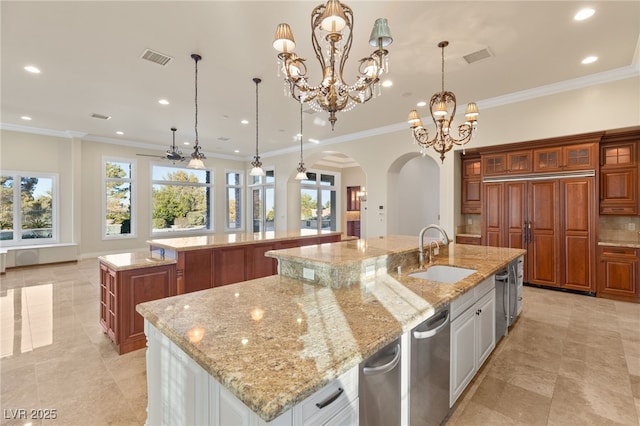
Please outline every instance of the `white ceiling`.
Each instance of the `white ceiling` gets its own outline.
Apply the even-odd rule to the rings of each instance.
[[[277,23],[290,23],[297,43],[296,52],[307,59],[313,85],[320,75],[310,39],[310,13],[320,1],[146,1],[132,2],[54,1],[34,2],[2,0],[1,122],[4,129],[29,128],[80,135],[85,139],[157,149],[160,155],[171,143],[171,127],[177,127],[176,141],[186,154],[191,150],[182,142],[194,140],[194,63],[189,54],[198,52],[203,58],[198,66],[199,140],[207,156],[229,156],[245,161],[255,150],[255,86],[251,78],[260,76],[260,149],[262,156],[299,148],[293,136],[299,131],[299,104],[284,95],[283,77],[277,77],[276,52],[271,45]],[[387,17],[395,42],[389,47],[391,88],[384,88],[382,96],[340,115],[332,132],[325,113],[305,114],[305,137],[327,142],[341,140],[369,129],[405,125],[408,111],[440,89],[440,51],[436,43],[446,39],[445,87],[456,93],[459,103],[478,101],[481,111],[495,99],[523,91],[531,93],[544,86],[592,76],[594,80],[637,71],[640,28],[640,1],[364,1],[348,1],[355,15],[354,42],[345,79],[353,83],[356,62],[369,54],[368,36],[377,17]],[[175,58],[166,68],[139,58],[147,47]],[[469,65],[461,57],[486,47],[495,56]],[[597,10],[591,20],[573,22],[574,14],[585,5]],[[579,62],[588,55],[599,56],[598,62],[585,66]],[[38,75],[28,74],[22,68],[33,64],[43,71]],[[110,115],[110,121],[91,118],[91,113]],[[171,101],[167,107],[157,103],[162,97]],[[33,118],[28,123],[20,118],[25,115]],[[419,109],[424,118],[428,109]]]

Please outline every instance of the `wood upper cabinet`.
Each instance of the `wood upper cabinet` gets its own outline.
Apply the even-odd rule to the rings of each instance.
[[[638,141],[631,142],[602,144],[600,148],[600,214],[608,214],[633,215],[638,213],[638,166],[636,162]]]
[[[534,155],[533,168],[534,172],[554,172],[595,169],[596,165],[596,160],[597,152],[595,143],[580,144],[534,149]]]
[[[504,153],[483,155],[482,160],[483,176],[495,176],[513,174],[526,174],[532,171],[531,159],[532,155],[532,150],[523,150]]]
[[[481,187],[482,183],[481,164],[480,158],[466,158],[462,160],[462,192],[461,213],[466,214],[481,214]]]
[[[348,186],[347,189],[347,211],[360,211],[360,199],[359,195],[361,188],[360,186]]]
[[[601,246],[599,247],[598,284],[597,294],[602,297],[626,301],[640,302],[640,284],[638,281],[640,270],[639,250],[634,248]]]

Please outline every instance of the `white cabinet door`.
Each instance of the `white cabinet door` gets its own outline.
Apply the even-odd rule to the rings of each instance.
[[[477,365],[477,370],[481,367],[495,347],[495,292],[491,291],[479,300],[474,308],[476,311],[476,322],[477,326],[476,331]]]
[[[473,377],[476,370],[475,338],[476,318],[475,310],[472,308],[466,311],[451,324],[450,381],[450,407],[451,407]]]

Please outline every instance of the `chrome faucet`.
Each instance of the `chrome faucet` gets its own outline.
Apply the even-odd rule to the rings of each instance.
[[[449,238],[444,229],[438,225],[432,224],[427,226],[420,230],[419,235],[419,265],[421,269],[424,265],[424,241],[423,241],[425,233],[430,229],[435,229],[439,231],[443,237],[442,244],[445,246],[449,244],[450,242]],[[429,262],[431,263],[433,259],[431,244],[429,247]]]

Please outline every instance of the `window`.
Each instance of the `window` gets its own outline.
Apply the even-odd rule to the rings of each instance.
[[[57,184],[57,175],[33,173],[4,172],[0,178],[0,240],[6,245],[32,244],[49,243],[57,241],[57,195],[58,191]]]
[[[339,174],[329,172],[325,173],[315,172],[307,172],[308,180],[301,180],[301,224],[300,229],[328,230],[337,231],[337,212],[336,189],[339,179]]]
[[[134,173],[134,163],[128,160],[106,159],[103,162],[104,195],[103,200],[103,212],[104,216],[103,225],[103,236],[108,238],[131,237],[135,235],[135,227],[132,218],[132,201]]]
[[[226,204],[225,227],[228,230],[239,230],[243,228],[242,224],[243,208],[243,176],[242,172],[234,171],[226,171]]]
[[[249,186],[251,210],[252,232],[275,231],[275,175],[274,170],[265,170],[265,176],[250,176],[250,182]]]
[[[152,165],[152,233],[162,233],[176,231],[192,232],[193,231],[212,230],[212,209],[213,192],[212,173],[208,170],[194,170],[176,166]]]

